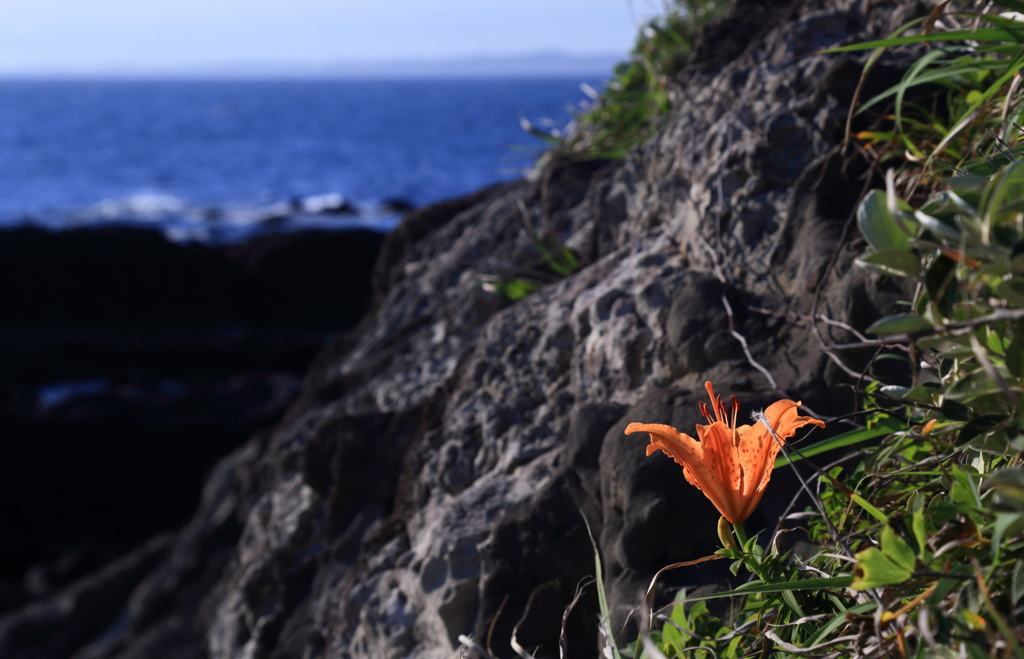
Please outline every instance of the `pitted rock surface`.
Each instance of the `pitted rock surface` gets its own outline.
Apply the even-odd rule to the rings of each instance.
[[[715,510],[666,457],[644,457],[645,438],[622,434],[629,421],[664,422],[692,431],[706,379],[738,397],[744,410],[760,409],[784,394],[826,418],[849,410],[848,376],[825,355],[816,336],[838,342],[851,338],[840,327],[810,323],[813,312],[862,328],[890,305],[899,292],[854,268],[847,230],[866,168],[838,151],[846,115],[862,62],[857,56],[814,54],[829,45],[881,37],[907,17],[890,7],[846,0],[767,3],[745,0],[699,44],[694,64],[678,78],[673,114],[659,134],[621,161],[579,163],[555,158],[533,179],[506,184],[411,213],[386,243],[375,275],[375,306],[360,326],[321,353],[298,400],[279,427],[233,456],[214,474],[195,520],[174,540],[139,551],[139,565],[157,564],[137,576],[123,607],[75,644],[79,657],[455,657],[462,637],[511,657],[511,636],[541,657],[557,656],[562,617],[580,582],[595,571],[586,517],[601,553],[615,625],[620,625],[660,567],[710,554],[717,545]],[[514,303],[486,291],[484,282],[546,267],[526,226],[556,236],[582,258],[580,270]],[[596,601],[592,586],[566,620],[570,657],[597,654]],[[780,473],[749,525],[772,525],[797,489]],[[724,583],[725,565],[680,569],[664,579],[664,589]],[[0,629],[12,657],[36,656],[14,631],[22,618],[7,618]]]

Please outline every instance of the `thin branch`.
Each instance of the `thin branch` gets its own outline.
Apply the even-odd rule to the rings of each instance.
[[[755,360],[744,337],[735,329],[734,316],[732,308],[727,298],[729,287],[728,281],[720,263],[719,258],[711,246],[703,236],[699,236],[702,245],[708,253],[712,261],[714,271],[722,286],[721,300],[727,315],[729,333],[740,343],[749,364],[761,373],[767,380],[773,391],[787,398],[791,397],[780,388],[768,369]]]
[[[823,273],[816,284],[811,310],[811,318],[825,315],[818,313],[821,298],[827,281],[835,267],[842,249],[846,245],[848,236],[856,218],[856,206],[848,215],[842,230]],[[859,382],[863,381],[864,375],[853,370],[837,355],[832,351],[832,347],[827,344],[817,323],[812,322],[811,329],[822,350],[830,360],[849,376],[854,378]],[[873,159],[868,171],[865,176],[865,181],[859,197],[863,198],[868,192],[875,171],[878,165],[878,159]],[[865,68],[852,104],[848,121],[852,121],[853,108],[867,72]],[[845,150],[849,136],[848,133],[840,150]]]
[[[465,652],[466,648],[477,654],[482,659],[492,659],[492,656],[485,650],[473,641],[471,637],[463,634],[458,636],[458,639],[461,645],[460,650],[460,659],[464,659],[468,656]]]
[[[567,651],[567,647],[566,628],[569,615],[578,603],[588,586],[594,583],[595,579],[589,576],[584,578],[577,584],[577,588],[573,599],[563,612],[562,622],[559,640],[559,653],[560,659],[564,659],[568,656]]]
[[[810,497],[813,504],[824,521],[829,531],[843,550],[849,555],[853,556],[851,551],[840,538],[838,530],[832,522],[818,496],[813,493],[794,462],[790,459],[784,443],[779,437],[768,421],[763,412],[754,412],[752,416],[755,423],[759,423],[767,429],[783,454],[790,462],[790,466],[800,482],[802,488]]]
[[[522,615],[513,628],[511,636],[510,643],[513,649],[518,655],[524,659],[532,659],[532,655],[528,654],[518,641],[517,636],[519,630],[521,626],[525,621],[529,613],[535,598],[542,590],[558,584],[557,580],[551,580],[536,587],[531,593],[528,599]]]
[[[494,656],[494,654],[491,643],[493,634],[497,621],[506,605],[510,595],[506,593],[501,602],[489,625],[486,640],[486,645],[487,651],[490,656]]]
[[[1017,321],[1024,320],[1024,309],[998,309],[992,313],[970,320],[950,323],[934,328],[912,332],[888,335],[884,338],[855,343],[831,345],[831,350],[849,350],[873,347],[882,347],[915,342],[923,338],[959,336],[965,334],[978,327],[992,323],[1008,321]]]

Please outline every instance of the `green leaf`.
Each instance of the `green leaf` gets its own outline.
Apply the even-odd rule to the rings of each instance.
[[[992,557],[993,564],[999,563],[1003,549],[1007,547],[1003,543],[1003,538],[1008,537],[1013,538],[1019,536],[1024,527],[1024,515],[1018,512],[1009,512],[995,511],[995,521],[992,525],[991,539]]]
[[[981,503],[976,484],[972,475],[959,466],[955,466],[949,469],[949,473],[952,477],[952,482],[949,492],[949,497],[952,502],[956,504],[961,504],[981,509]]]
[[[953,314],[955,305],[959,300],[959,287],[956,281],[956,271],[957,263],[948,257],[941,254],[928,266],[925,276],[925,285],[929,295],[933,302],[944,317],[949,318]]]
[[[1015,607],[1017,604],[1024,595],[1024,561],[1017,561],[1012,574],[1012,585],[1011,592],[1012,602]]]
[[[999,470],[988,477],[985,484],[986,489],[995,489],[997,494],[996,500],[999,505],[1024,512],[1024,468],[1017,467]]]
[[[942,218],[930,215],[918,210],[914,212],[915,219],[925,228],[931,231],[938,236],[952,240],[959,240],[961,235],[961,230],[950,217],[950,221],[946,221]]]
[[[941,406],[941,412],[948,420],[958,422],[968,422],[971,418],[971,411],[969,407],[953,400],[945,399]]]
[[[880,388],[880,393],[895,399],[900,399],[914,402],[930,404],[933,398],[934,390],[922,384],[912,388],[896,385],[887,385]]]
[[[1003,396],[1002,390],[984,370],[978,370],[961,378],[950,390],[945,396],[964,401],[971,405],[970,399],[994,395]],[[1005,372],[999,374],[1006,378],[1009,374]]]
[[[526,297],[540,288],[538,284],[521,279],[509,279],[490,282],[486,282],[484,286],[485,290],[502,296],[512,301],[517,301]]]
[[[981,42],[1001,42],[1006,41],[1020,43],[1024,38],[1024,25],[1021,30],[997,27],[974,29],[939,31],[907,37],[892,37],[884,39],[848,45],[827,50],[822,52],[832,53],[879,48],[938,41],[961,42],[969,40],[975,40]]]
[[[856,590],[862,590],[901,583],[911,577],[916,561],[914,552],[910,545],[899,536],[890,526],[886,524],[881,533],[881,548],[870,548],[855,555],[857,562],[855,569],[856,578],[850,587]]]
[[[908,222],[901,226],[889,211],[886,193],[879,190],[872,190],[863,199],[857,209],[857,220],[859,229],[873,249],[877,251],[890,249],[905,250],[910,247],[910,232],[904,229]]]
[[[1024,65],[1024,52],[1018,52],[1002,73],[983,93],[970,103],[968,107],[963,109],[957,118],[955,124],[933,150],[929,160],[941,153],[954,137],[975,121],[977,111],[981,105],[997,94],[1002,93],[1006,86],[1018,73]],[[982,236],[983,242],[989,244],[989,233],[993,225],[994,215],[986,211],[983,216],[984,220]],[[993,206],[982,203],[991,210]]]
[[[881,532],[881,549],[883,553],[894,561],[899,567],[912,572],[916,561],[915,554],[911,546],[890,527],[892,526],[886,525]]]
[[[1001,281],[996,287],[994,292],[1000,297],[1004,299],[1014,307],[1019,308],[1024,307],[1024,277],[1013,276],[1009,279]]]
[[[977,209],[984,186],[988,184],[989,178],[969,173],[955,176],[948,182],[952,188],[943,195],[957,210],[964,214],[971,215],[977,214]]]
[[[979,436],[994,430],[1005,420],[1005,417],[998,415],[985,415],[973,419],[965,424],[961,429],[957,439],[957,444],[962,445],[973,440]]]
[[[1018,160],[1000,170],[993,178],[991,184],[987,186],[982,198],[982,213],[989,227],[993,227],[1005,218],[1012,217],[1021,212],[1024,201],[1024,161]]]
[[[865,614],[874,611],[878,605],[875,601],[869,601],[851,607],[841,611],[820,628],[817,633],[806,645],[813,646],[823,642],[832,632],[841,627],[849,624],[852,617]]]
[[[857,561],[854,571],[856,577],[850,585],[853,590],[863,590],[902,583],[912,577],[912,571],[903,567],[879,549],[873,547],[854,555]]]
[[[913,512],[911,516],[911,528],[918,546],[918,555],[923,558],[928,549],[927,544],[927,536],[923,509],[918,509]]]
[[[920,272],[920,259],[917,254],[907,250],[899,249],[881,249],[858,259],[856,263],[860,266],[886,275],[909,277],[917,277]]]
[[[805,617],[806,614],[794,595],[793,591],[783,591],[781,594],[783,600],[790,609],[792,611],[799,617]]]
[[[902,313],[885,317],[877,321],[867,328],[866,332],[878,335],[901,334],[905,333],[909,334],[927,331],[933,329],[933,325],[917,314],[907,313]]]
[[[613,659],[622,659],[615,642],[615,636],[611,628],[608,604],[603,584],[602,562],[598,548],[585,515],[583,519],[588,532],[594,554],[595,574],[595,583],[598,595],[599,609],[601,616],[599,623],[605,643],[604,650],[604,657],[610,654]]]
[[[1008,442],[1005,432],[997,430],[997,431],[979,437],[972,440],[969,444],[970,448],[982,453],[1001,455],[1005,455],[1008,449]]]

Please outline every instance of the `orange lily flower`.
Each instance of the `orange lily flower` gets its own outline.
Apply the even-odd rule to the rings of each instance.
[[[747,519],[760,501],[771,475],[780,446],[800,428],[808,424],[824,427],[822,420],[796,414],[800,403],[784,399],[770,405],[764,412],[764,417],[774,432],[775,438],[763,424],[736,426],[739,402],[732,396],[728,413],[721,397],[715,395],[711,382],[707,382],[705,386],[711,399],[711,408],[699,402],[701,412],[710,425],[696,425],[698,441],[668,425],[632,423],[627,426],[625,433],[648,432],[652,441],[647,448],[648,457],[659,449],[681,465],[686,480],[704,493],[726,519],[733,524]]]

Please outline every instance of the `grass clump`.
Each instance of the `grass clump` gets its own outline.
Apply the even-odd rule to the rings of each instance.
[[[910,22],[886,39],[839,48],[831,52],[873,49],[865,74],[887,49],[911,46],[925,49],[896,85],[854,107],[850,119],[892,103],[892,110],[879,115],[874,126],[855,135],[871,159],[886,166],[897,168],[897,187],[912,191],[922,185],[925,193],[942,186],[947,177],[968,172],[989,177],[1018,152],[1024,113],[1020,90],[1024,62],[1024,1],[1003,0],[987,3],[985,11],[959,12],[950,10],[951,4],[943,2],[929,15]]]
[[[528,123],[523,125],[527,130],[552,144],[555,153],[562,156],[591,159],[611,159],[624,157],[629,149],[650,137],[658,128],[672,106],[670,92],[673,76],[685,66],[696,43],[697,37],[706,24],[723,15],[729,4],[729,0],[675,0],[666,5],[664,13],[650,20],[641,27],[629,58],[616,66],[612,78],[600,93],[595,92],[593,101],[578,114],[571,129],[564,134],[546,132]]]
[[[655,132],[671,107],[670,89],[672,78],[687,62],[702,28],[710,21],[724,14],[730,0],[674,0],[666,5],[664,13],[643,25],[628,59],[616,66],[613,76],[601,93],[589,89],[594,99],[575,115],[568,129],[545,130],[522,117],[520,121],[524,130],[546,142],[551,147],[536,162],[538,170],[555,158],[586,160],[615,159],[623,157],[634,146],[643,142]],[[527,232],[548,272],[536,271],[495,274],[483,277],[481,283],[484,289],[512,302],[524,299],[547,284],[572,275],[579,267],[578,257],[550,232],[540,234],[532,227],[526,213],[522,211]]]

